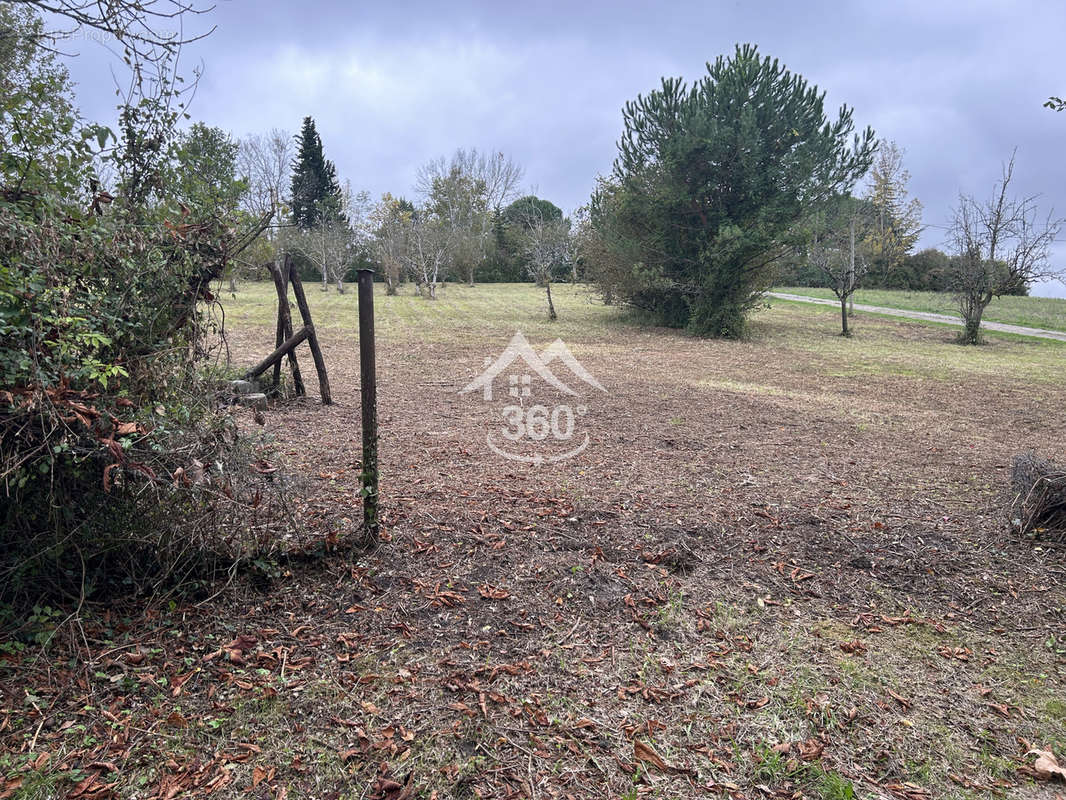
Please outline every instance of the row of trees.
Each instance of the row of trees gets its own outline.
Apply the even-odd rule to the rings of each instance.
[[[418,205],[386,193],[371,213],[368,229],[371,252],[380,269],[389,294],[396,294],[401,281],[411,281],[417,294],[433,299],[439,282],[446,274],[472,286],[479,271],[493,270],[492,278],[508,280],[531,279],[546,287],[564,271],[576,269],[570,222],[554,204],[531,195],[518,198],[505,208],[470,216],[449,213],[450,203],[456,200],[451,190],[438,193],[437,188],[452,181],[435,179],[426,202]]]
[[[287,253],[297,256],[304,269],[321,277],[323,290],[333,283],[343,294],[345,277],[352,266],[360,264],[359,220],[365,217],[369,202],[368,194],[353,192],[350,182],[340,183],[334,163],[325,158],[322,141],[311,117],[304,118],[299,136],[293,137],[283,130],[275,129],[266,134],[251,134],[235,144],[235,168],[247,182],[240,206],[252,216],[268,212],[274,214],[274,222],[243,260],[235,263],[231,279],[231,289],[237,273],[260,274],[264,265],[278,262]]]
[[[434,300],[439,284],[447,278],[473,285],[478,280],[536,280],[542,283],[565,270],[574,271],[569,223],[556,205],[531,195],[518,197],[523,170],[503,153],[458,149],[450,158],[436,158],[419,168],[411,200],[386,192],[375,204],[366,192],[354,192],[349,182],[340,185],[334,163],[324,157],[322,141],[310,116],[295,139],[278,130],[246,137],[238,144],[237,172],[247,178],[242,203],[251,215],[272,208],[278,211],[280,223],[267,232],[244,264],[253,271],[286,253],[296,254],[306,267],[320,276],[324,290],[332,284],[341,292],[353,269],[370,264],[378,270],[389,294],[395,294],[404,281],[413,285],[416,293]],[[547,239],[558,240],[557,259],[545,258]]]
[[[213,203],[239,205],[250,215],[273,209],[279,222],[260,242],[249,263],[266,263],[287,251],[341,292],[350,270],[373,263],[392,295],[404,281],[430,300],[443,280],[532,279],[547,289],[551,317],[550,282],[562,274],[593,279],[608,302],[623,302],[644,310],[656,322],[711,336],[742,337],[747,313],[763,302],[764,291],[775,283],[830,286],[842,302],[842,333],[848,334],[846,303],[858,286],[955,291],[967,326],[966,340],[975,342],[982,310],[997,294],[1025,293],[1032,282],[1050,273],[1047,250],[1059,226],[1050,219],[1037,231],[1034,200],[1014,201],[1006,196],[1014,161],[999,184],[1000,196],[987,204],[961,197],[950,233],[951,253],[913,250],[921,233],[921,203],[909,197],[902,150],[892,141],[878,142],[869,128],[857,133],[847,106],[830,119],[823,108],[824,94],[749,44],[709,65],[707,76],[692,86],[667,78],[660,89],[625,105],[625,129],[611,176],[601,178],[589,204],[570,221],[555,205],[534,196],[517,197],[523,169],[502,154],[462,149],[421,166],[411,200],[386,193],[378,202],[340,182],[310,116],[295,140],[280,131],[235,142],[219,130],[195,125],[180,137],[182,158],[206,177],[188,191],[207,191]],[[867,175],[866,190],[856,198],[851,191]]]
[[[842,334],[848,335],[847,302],[860,284],[882,288],[920,289],[953,293],[965,326],[960,341],[975,345],[980,339],[980,324],[985,309],[996,296],[1027,294],[1033,283],[1062,275],[1050,262],[1050,248],[1062,226],[1061,220],[1039,215],[1035,197],[1016,198],[1009,193],[1015,164],[1013,154],[987,201],[969,195],[960,195],[948,232],[948,254],[933,248],[909,254],[920,230],[916,217],[899,201],[884,203],[882,197],[905,196],[899,189],[905,181],[883,181],[891,171],[875,169],[871,188],[881,186],[890,190],[882,194],[873,190],[863,199],[843,196],[811,216],[802,249],[792,263],[800,265],[784,272],[784,279],[797,285],[830,287],[842,303]],[[890,144],[882,149],[877,166],[899,164],[898,148]]]

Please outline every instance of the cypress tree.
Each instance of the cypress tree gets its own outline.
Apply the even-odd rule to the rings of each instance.
[[[322,143],[312,117],[306,116],[298,140],[298,152],[292,166],[291,197],[290,206],[294,223],[304,231],[324,223],[340,220],[342,212],[341,191],[336,175],[335,165],[324,157]]]

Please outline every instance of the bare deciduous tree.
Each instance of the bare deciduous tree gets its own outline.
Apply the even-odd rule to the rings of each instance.
[[[305,231],[294,231],[287,245],[310,261],[321,272],[322,292],[328,291],[329,283],[334,283],[339,293],[344,294],[343,277],[350,259],[352,243],[352,232],[344,221],[330,221]]]
[[[333,283],[340,295],[346,292],[343,282],[344,276],[361,251],[368,247],[368,236],[370,197],[367,191],[354,192],[349,181],[345,181],[341,191],[341,211],[335,218],[326,218],[314,227],[307,230],[290,229],[286,245],[313,263],[321,273],[322,291],[328,291],[329,284]]]
[[[1064,222],[1051,214],[1039,219],[1035,196],[1014,199],[1007,194],[1015,166],[1013,154],[989,200],[982,202],[972,196],[960,195],[949,235],[956,257],[952,259],[948,280],[964,321],[964,330],[959,340],[965,344],[977,344],[980,339],[980,325],[985,308],[995,297],[1027,290],[1036,281],[1063,276],[1063,272],[1052,267],[1049,262],[1050,248]]]
[[[238,173],[248,181],[248,189],[241,199],[244,210],[258,218],[270,211],[275,211],[275,223],[267,228],[249,252],[252,256],[242,271],[254,272],[262,269],[263,265],[273,262],[275,270],[281,270],[281,263],[284,256],[287,230],[278,213],[284,206],[282,198],[289,184],[292,155],[292,136],[287,132],[276,128],[265,134],[248,134],[239,143],[237,166]],[[235,274],[230,272],[231,291],[236,291]]]
[[[493,214],[499,211],[505,201],[514,197],[524,171],[502,153],[481,153],[476,149],[457,149],[450,159],[438,158],[422,166],[418,173],[416,189],[426,203],[447,227],[450,240],[449,266],[473,286],[477,268],[486,258],[493,234],[492,227]]]
[[[436,292],[442,270],[446,267],[451,251],[453,236],[449,230],[446,222],[426,208],[420,208],[411,216],[408,230],[407,267],[416,287],[416,293],[432,300],[436,300]]]
[[[561,272],[568,270],[574,261],[575,251],[575,242],[570,230],[571,224],[569,219],[546,219],[534,210],[527,222],[528,229],[525,253],[527,260],[527,271],[536,284],[546,289],[549,317],[553,322],[557,317],[551,293],[551,281]]]
[[[841,305],[841,336],[850,337],[849,320],[849,301],[869,269],[869,261],[864,243],[869,221],[862,216],[859,206],[853,198],[845,197],[833,204],[821,219],[816,222],[807,253],[809,263],[822,272]]]
[[[372,252],[381,269],[382,276],[386,285],[386,295],[396,295],[402,275],[406,273],[410,250],[410,236],[414,208],[404,200],[395,198],[386,192],[370,214],[371,243]]]
[[[277,206],[289,184],[291,164],[293,154],[292,137],[287,131],[275,128],[267,134],[250,134],[241,139],[238,157],[238,172],[249,181],[249,189],[244,199],[249,212],[258,217]]]
[[[352,234],[353,256],[357,258],[368,254],[370,247],[370,242],[372,231],[372,214],[374,207],[369,191],[364,190],[354,191],[349,180],[345,180],[341,192],[342,215],[347,221]]]
[[[214,26],[200,33],[187,33],[184,29],[184,19],[209,13],[214,7],[181,0],[111,0],[103,4],[97,0],[13,0],[18,4],[29,6],[70,21],[76,28],[93,28],[104,37],[112,37],[125,47],[125,56],[135,65],[158,62],[162,57],[175,55],[184,45],[203,39],[215,30]],[[71,36],[74,30],[60,30],[49,33],[50,38],[59,39]]]

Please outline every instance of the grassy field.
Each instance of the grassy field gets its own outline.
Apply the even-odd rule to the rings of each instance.
[[[1032,748],[1049,749],[1066,762],[1066,552],[1061,544],[1012,535],[1006,522],[1011,457],[1026,448],[1060,458],[1066,437],[1066,344],[990,334],[984,347],[961,348],[946,327],[862,317],[851,340],[838,337],[834,308],[782,303],[755,314],[748,342],[706,341],[639,325],[579,287],[555,287],[559,322],[548,323],[542,290],[515,286],[448,287],[437,301],[376,295],[384,541],[373,552],[293,562],[210,591],[204,600],[91,609],[76,633],[29,654],[0,656],[0,798],[87,797],[441,798],[942,798],[1057,797],[1062,787],[1034,780]],[[358,529],[360,464],[357,297],[309,291],[336,403],[324,408],[313,397],[277,401],[261,427],[239,410],[240,423],[268,449],[306,540],[327,548]],[[550,367],[580,392],[573,398],[532,379],[530,399],[521,398],[521,364],[500,375],[492,402],[460,390],[503,350],[518,330],[539,354],[558,337],[604,389],[575,382],[560,360]],[[505,404],[574,408],[574,438],[589,444],[571,459],[523,461],[498,456]],[[247,284],[225,302],[229,354],[237,365],[253,364],[274,346],[272,287]],[[549,438],[508,452],[522,456],[555,443]]]
[[[997,298],[989,305],[984,315],[984,320],[1061,331],[1066,329],[1066,299],[1010,296]],[[900,309],[947,314],[958,316],[957,306],[951,296],[945,293],[863,289],[853,295],[856,303]],[[776,291],[827,299],[836,299],[831,289],[799,287],[779,287]]]
[[[775,302],[773,308],[753,314],[752,340],[735,346],[753,353],[796,354],[807,370],[815,359],[827,376],[904,375],[946,382],[990,376],[1038,384],[1066,382],[1062,367],[1066,344],[988,332],[989,347],[967,348],[954,344],[952,328],[918,321],[858,321],[853,339],[847,340],[835,335],[839,330],[839,313],[834,307]],[[376,295],[376,328],[378,336],[407,348],[413,343],[445,345],[458,337],[499,342],[501,348],[517,328],[531,340],[561,338],[595,347],[613,346],[629,335],[659,335],[634,325],[623,311],[603,305],[589,288],[564,284],[552,288],[560,319],[549,322],[543,293],[525,284],[493,284],[480,287],[448,286],[437,302],[424,301],[409,292],[390,297],[378,288]],[[273,287],[263,283],[246,283],[226,304],[226,322],[241,341],[249,330],[271,331],[254,352],[264,356],[272,339],[276,300]],[[358,307],[354,284],[344,295],[310,288],[316,328],[344,336],[358,333]],[[659,331],[671,341],[692,341],[676,332]],[[923,344],[917,350],[910,345],[917,338]]]

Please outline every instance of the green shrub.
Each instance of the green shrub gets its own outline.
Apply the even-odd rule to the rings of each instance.
[[[163,82],[122,108],[120,134],[83,122],[74,110],[66,74],[47,49],[41,49],[42,23],[28,12],[6,3],[0,7],[0,26],[21,33],[0,41],[0,522],[0,601],[30,607],[40,596],[75,595],[120,584],[132,589],[170,578],[196,555],[226,553],[228,548],[206,537],[228,503],[247,504],[257,495],[236,467],[239,438],[219,408],[201,368],[216,338],[210,283],[221,276],[236,239],[235,204],[240,185],[211,171],[207,187],[190,161],[211,154],[199,145],[215,143],[218,158],[226,159],[226,138],[202,126],[182,134],[174,133],[181,106],[167,80],[166,63],[158,64]],[[101,162],[118,176],[110,194],[96,178]]]

